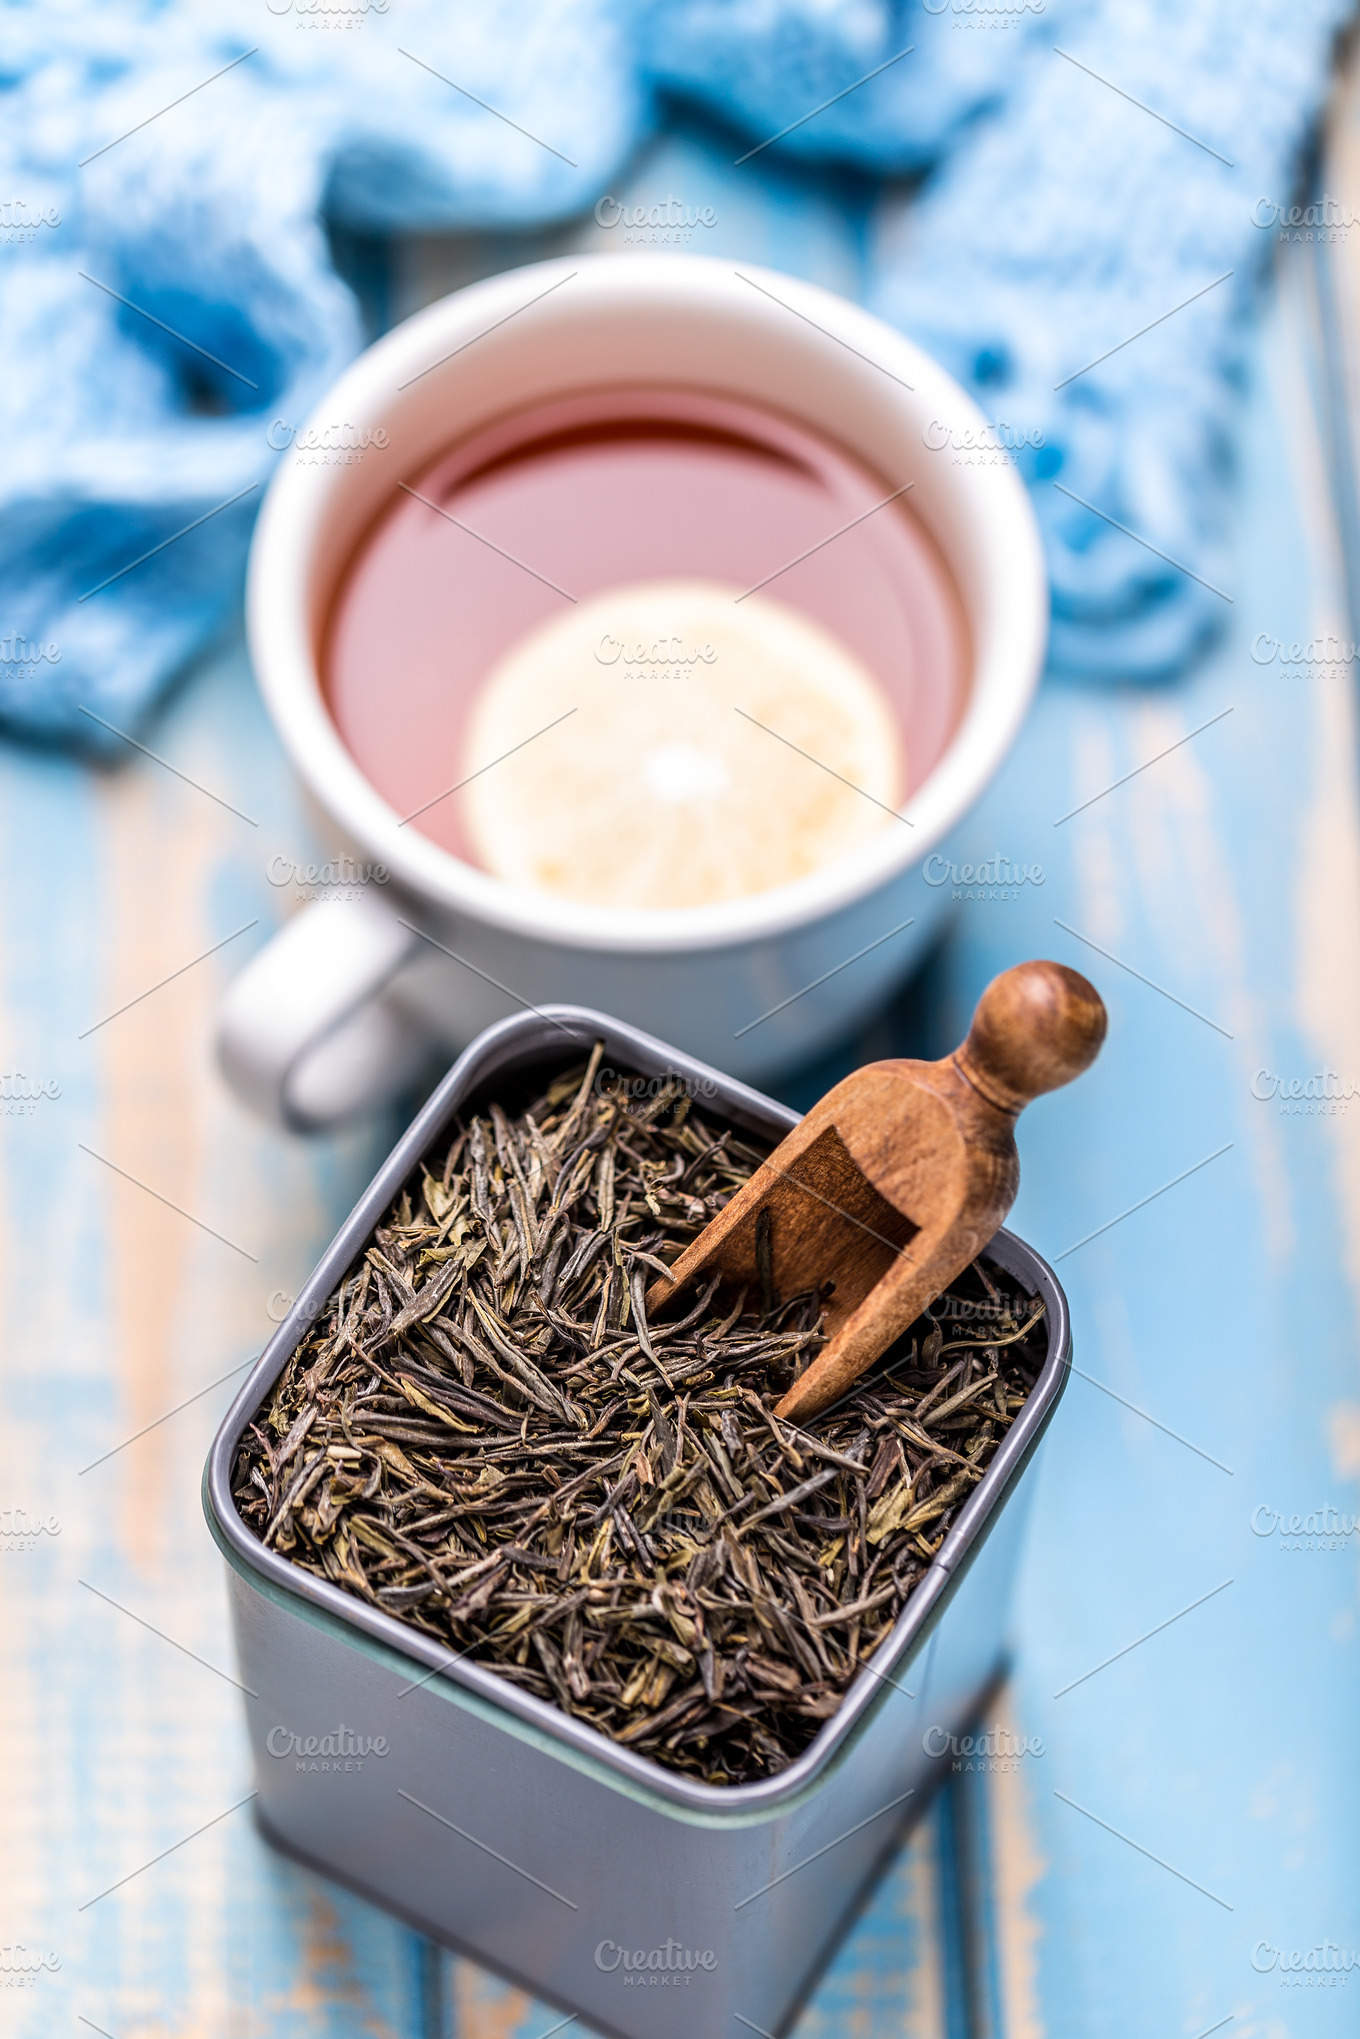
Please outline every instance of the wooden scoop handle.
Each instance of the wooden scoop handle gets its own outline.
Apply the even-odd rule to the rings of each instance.
[[[776,1414],[802,1422],[838,1398],[977,1255],[1004,1221],[1018,1187],[1019,1169],[1014,1140],[1014,1118],[1031,1098],[1070,1082],[1094,1061],[1106,1033],[1107,1013],[1095,988],[1076,972],[1047,960],[1022,963],[995,978],[981,997],[967,1038],[954,1055],[936,1064],[901,1062],[855,1073],[812,1110],[802,1125],[810,1129],[824,1116],[838,1126],[854,1161],[890,1207],[910,1217],[918,1228],[908,1247],[879,1268],[871,1287],[862,1279],[846,1286],[855,1306],[833,1324],[828,1344],[777,1405]],[[750,1187],[758,1197],[767,1195],[755,1177]],[[870,1262],[860,1239],[858,1258]],[[803,1270],[815,1280],[821,1269]]]
[[[1013,1121],[1030,1099],[1069,1082],[1093,1062],[1106,1032],[1106,1008],[1086,978],[1052,961],[1030,961],[1006,971],[986,987],[962,1047],[940,1062],[883,1061],[856,1070],[819,1101],[651,1289],[647,1310],[663,1309],[688,1283],[716,1272],[734,1287],[760,1280],[788,1295],[818,1282],[832,1284],[825,1317],[829,1342],[779,1401],[775,1414],[802,1422],[838,1398],[986,1246],[1010,1209],[1020,1179]]]
[[[1106,1034],[1107,1014],[1099,995],[1083,976],[1053,961],[1035,960],[1011,968],[993,980],[978,1003],[968,1036],[954,1057],[960,1069],[982,1098],[1013,1116],[1035,1097],[1067,1084],[1093,1063]]]

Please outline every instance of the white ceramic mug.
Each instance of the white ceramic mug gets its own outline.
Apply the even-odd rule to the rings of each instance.
[[[920,884],[920,867],[964,815],[1012,743],[1040,673],[1047,629],[1047,587],[1035,521],[1018,474],[1001,453],[981,464],[954,459],[951,448],[989,444],[987,423],[955,381],[904,337],[850,302],[787,276],[699,257],[634,255],[555,261],[501,274],[439,301],[393,330],[353,363],[308,421],[319,444],[341,419],[350,442],[380,433],[381,454],[350,465],[280,465],[264,501],[251,549],[247,606],[250,649],[263,697],[328,845],[387,876],[354,899],[316,901],[291,919],[231,984],[222,1010],[218,1052],[229,1081],[255,1107],[297,1130],[332,1124],[395,1093],[437,1044],[452,1054],[496,1018],[554,1001],[604,1008],[743,1078],[758,1079],[816,1053],[879,1004],[931,939],[948,891]],[[573,903],[508,885],[405,827],[343,744],[323,700],[318,651],[331,596],[360,536],[401,480],[489,418],[557,394],[641,381],[710,389],[790,413],[897,485],[913,482],[912,505],[952,572],[970,627],[973,672],[966,707],[946,751],[904,809],[912,827],[884,829],[842,858],[778,889],[692,909],[622,910]]]

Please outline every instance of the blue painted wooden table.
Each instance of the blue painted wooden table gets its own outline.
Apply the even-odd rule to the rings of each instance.
[[[951,933],[920,982],[840,1057],[788,1087],[798,1103],[855,1060],[950,1045],[988,976],[1024,955],[1049,953],[1090,973],[1110,1004],[1111,1040],[1093,1076],[1026,1114],[1016,1228],[1055,1261],[1072,1299],[1078,1370],[1042,1456],[1015,1624],[1015,1677],[986,1720],[1025,1740],[1025,1756],[963,1770],[885,1878],[798,2025],[799,2039],[971,2039],[1335,2035],[1355,2029],[1360,1889],[1352,1870],[1360,1785],[1354,1718],[1360,1445],[1360,1103],[1360,911],[1353,667],[1269,652],[1349,630],[1328,494],[1309,275],[1290,265],[1263,325],[1246,434],[1234,601],[1223,647],[1185,683],[1159,694],[1047,688],[1005,770],[949,852],[959,867],[998,856],[1030,871],[1019,887],[959,882]],[[220,1571],[198,1510],[200,1464],[226,1399],[394,1131],[390,1122],[306,1144],[261,1128],[227,1094],[210,1058],[213,1011],[224,982],[297,899],[269,873],[317,854],[239,649],[194,674],[148,738],[155,752],[107,772],[15,748],[0,750],[0,1271],[5,1351],[1,1432],[0,2020],[17,2039],[91,2030],[118,2038],[537,2039],[560,2017],[268,1851],[257,1835]],[[795,208],[773,172],[721,195],[724,249],[856,289],[853,214],[805,192]],[[393,313],[467,270],[523,251],[423,248],[384,271]],[[723,174],[700,142],[674,142],[639,173],[633,197],[719,189]]]

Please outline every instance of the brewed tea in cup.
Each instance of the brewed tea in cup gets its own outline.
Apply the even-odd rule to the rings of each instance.
[[[365,774],[410,829],[503,880],[586,905],[649,909],[703,906],[788,884],[893,825],[901,807],[939,761],[966,703],[970,649],[962,604],[938,548],[911,508],[912,482],[875,471],[824,436],[770,409],[701,391],[641,386],[583,392],[501,417],[449,447],[391,495],[361,539],[340,582],[325,635],[322,682],[338,731]]]

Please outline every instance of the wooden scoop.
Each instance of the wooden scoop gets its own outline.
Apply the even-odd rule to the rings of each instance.
[[[830,1341],[776,1406],[776,1415],[803,1422],[838,1399],[990,1241],[1011,1207],[1019,1182],[1014,1120],[1031,1098],[1067,1083],[1092,1063],[1106,1034],[1107,1015],[1100,997],[1085,977],[1052,961],[1030,961],[995,977],[979,1001],[965,1044],[942,1061],[886,1060],[858,1069],[821,1099],[649,1292],[646,1306],[654,1314],[701,1276],[789,1295],[834,1280],[824,1317]]]

